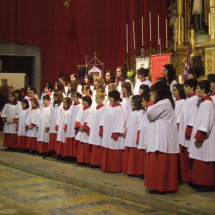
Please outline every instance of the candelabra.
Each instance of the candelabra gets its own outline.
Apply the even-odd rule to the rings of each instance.
[[[156,52],[154,48],[152,48],[152,43],[151,40],[149,45],[150,45],[149,49],[147,49],[146,54],[147,56],[156,54]]]

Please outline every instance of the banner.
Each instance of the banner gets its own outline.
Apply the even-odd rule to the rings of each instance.
[[[159,77],[163,77],[163,67],[165,64],[169,64],[169,60],[171,55],[171,53],[166,53],[168,54],[156,55],[151,57],[151,61],[152,77],[152,84],[156,83],[156,79]]]

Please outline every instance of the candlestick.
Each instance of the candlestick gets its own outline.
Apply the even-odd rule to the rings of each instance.
[[[159,14],[158,16],[158,44],[159,46],[160,41],[159,38],[160,40],[159,31]]]
[[[144,41],[143,28],[143,16],[142,18],[142,48],[144,45]]]
[[[167,33],[168,35],[167,30],[167,19],[165,19],[166,33],[166,49],[168,49],[168,36]]]
[[[152,41],[151,38],[151,12],[149,12],[149,22],[150,34],[150,43]]]
[[[135,41],[135,33],[134,20],[133,22],[133,32],[134,44],[134,50],[136,50]]]
[[[128,53],[128,24],[126,24],[126,53]]]

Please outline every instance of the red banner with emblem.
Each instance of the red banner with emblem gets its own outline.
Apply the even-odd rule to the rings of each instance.
[[[169,64],[169,60],[171,55],[171,53],[167,53],[169,54],[156,55],[151,57],[151,61],[152,77],[152,84],[156,83],[156,79],[159,77],[163,77],[163,67],[165,64]]]

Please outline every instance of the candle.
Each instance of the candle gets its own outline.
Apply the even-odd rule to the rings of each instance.
[[[128,53],[128,24],[126,24],[126,53]]]
[[[166,33],[166,49],[168,49],[168,39],[167,26],[167,19],[165,19]]]
[[[133,22],[133,32],[134,44],[134,50],[136,50],[135,41],[135,33],[134,20]]]
[[[182,84],[183,84],[183,80],[182,75],[179,75],[179,83]]]
[[[143,28],[143,16],[142,18],[142,48],[144,45],[144,41]]]
[[[149,22],[150,34],[150,43],[152,41],[151,38],[151,12],[149,12]]]
[[[174,34],[175,32],[174,39],[174,52],[176,52],[176,21],[174,21]]]
[[[158,16],[158,46],[160,44],[160,40],[159,29],[159,14]]]

